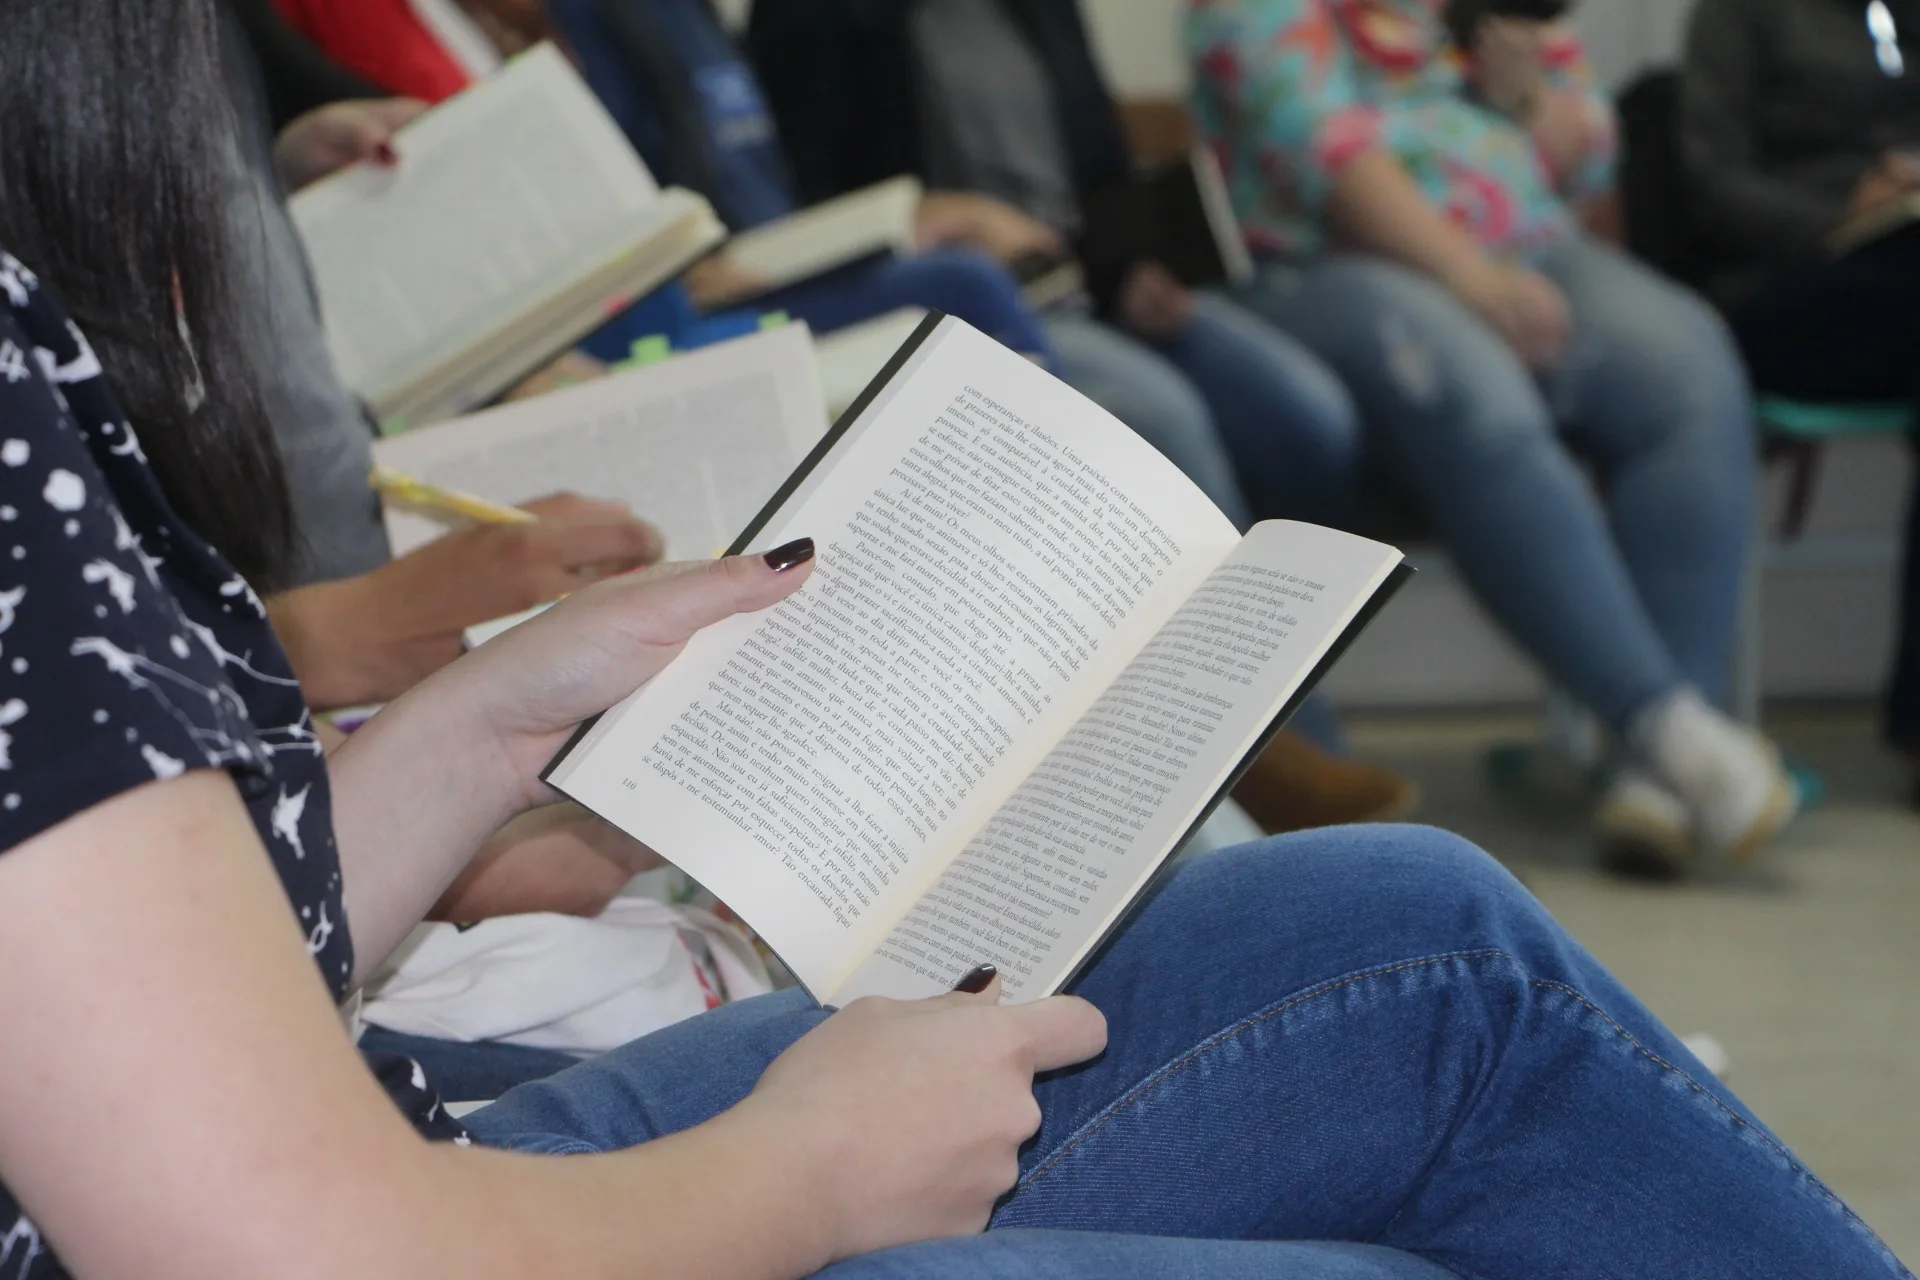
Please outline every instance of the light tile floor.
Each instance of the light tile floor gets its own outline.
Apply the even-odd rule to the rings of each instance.
[[[1613,879],[1594,869],[1580,805],[1567,781],[1523,793],[1490,785],[1480,763],[1486,746],[1532,733],[1526,720],[1452,717],[1365,720],[1352,726],[1358,754],[1410,773],[1426,788],[1427,804],[1417,818],[1464,833],[1506,861],[1561,920],[1678,1031],[1713,1034],[1731,1054],[1729,1085],[1870,1223],[1909,1266],[1920,1268],[1920,812],[1907,803],[1910,778],[1875,742],[1870,715],[1858,710],[1801,710],[1770,718],[1770,727],[1792,755],[1820,769],[1831,790],[1827,802],[1803,818],[1761,868],[1744,875],[1715,875],[1679,885],[1653,885]]]

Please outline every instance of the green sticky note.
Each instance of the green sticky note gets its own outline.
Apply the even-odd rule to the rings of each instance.
[[[383,420],[379,425],[379,434],[383,437],[395,437],[403,434],[409,429],[409,425],[405,418],[396,416]]]
[[[774,311],[761,314],[759,318],[759,330],[764,332],[784,327],[790,323],[790,316],[784,311]]]
[[[655,334],[633,341],[628,358],[619,367],[625,369],[641,368],[662,362],[672,355],[671,339],[665,334]]]

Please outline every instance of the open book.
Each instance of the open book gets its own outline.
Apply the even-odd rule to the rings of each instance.
[[[730,305],[860,263],[906,253],[913,249],[917,212],[923,192],[920,182],[911,176],[900,176],[831,199],[732,236],[722,255],[744,275],[756,280],[752,290],[710,300],[713,305]]]
[[[669,559],[706,559],[724,547],[824,434],[827,424],[809,331],[797,323],[673,357],[665,361],[380,441],[374,450],[376,464],[435,485],[509,505],[560,491],[624,502],[662,531]],[[449,531],[446,517],[389,503],[385,515],[393,552],[401,555]]]
[[[394,171],[355,165],[297,194],[289,205],[314,269],[331,353],[343,379],[385,420],[433,421],[483,404],[628,305],[672,278],[725,238],[725,230],[703,198],[680,189],[661,191],[618,128],[558,51],[544,44],[405,127],[396,142],[402,161]]]
[[[646,687],[578,733],[545,774],[551,784],[672,860],[736,909],[822,1002],[941,993],[976,963],[998,964],[1011,1000],[1035,999],[1064,987],[1350,639],[1408,573],[1394,548],[1310,525],[1266,522],[1244,537],[1177,469],[1115,419],[1034,365],[953,318],[930,317],[743,535],[736,550],[760,550],[810,535],[820,550],[812,579],[781,605],[706,629]]]

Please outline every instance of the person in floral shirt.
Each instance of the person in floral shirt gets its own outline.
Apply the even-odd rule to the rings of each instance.
[[[1560,24],[1486,17],[1460,48],[1445,21],[1443,0],[1190,0],[1185,26],[1198,126],[1228,175],[1237,212],[1264,267],[1245,300],[1312,348],[1349,383],[1376,451],[1421,504],[1481,600],[1548,675],[1598,714],[1623,743],[1622,766],[1596,817],[1609,856],[1669,873],[1702,856],[1751,857],[1791,819],[1797,798],[1772,746],[1723,712],[1757,478],[1747,380],[1725,328],[1706,304],[1587,234],[1581,206],[1608,189],[1616,143],[1615,121],[1572,32]]]

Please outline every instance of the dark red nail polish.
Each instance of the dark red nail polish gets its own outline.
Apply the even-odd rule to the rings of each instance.
[[[763,562],[776,573],[788,571],[813,559],[815,555],[815,544],[812,538],[801,538],[764,553]]]
[[[989,963],[980,965],[966,973],[955,985],[953,989],[957,993],[976,994],[984,991],[992,982],[998,973],[997,966]]]
[[[399,156],[394,147],[388,142],[379,142],[374,149],[374,157],[378,164],[387,167],[395,167],[399,162]]]

